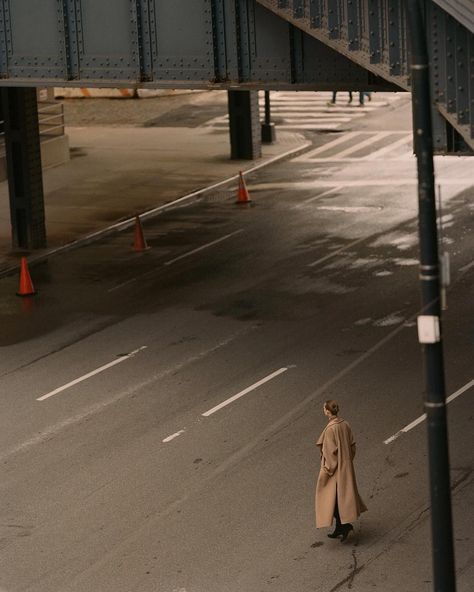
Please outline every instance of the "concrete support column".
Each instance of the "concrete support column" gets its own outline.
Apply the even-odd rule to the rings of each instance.
[[[13,248],[35,249],[46,247],[46,234],[43,189],[36,88],[7,87],[1,89],[2,109],[5,125],[5,141],[8,175]]]
[[[261,157],[261,139],[258,95],[258,91],[228,91],[229,124],[231,147],[231,159],[243,159],[252,160]]]

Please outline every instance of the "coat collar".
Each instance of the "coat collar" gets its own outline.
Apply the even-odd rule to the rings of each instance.
[[[342,418],[337,417],[334,419],[329,421],[324,429],[321,434],[317,442],[316,443],[317,446],[322,446],[326,430],[331,426],[338,424],[344,421]]]

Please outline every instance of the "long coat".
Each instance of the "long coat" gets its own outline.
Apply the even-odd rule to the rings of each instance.
[[[336,418],[328,422],[316,444],[321,450],[321,466],[317,483],[315,504],[316,514],[316,528],[328,527],[332,524],[337,496],[338,507],[341,523],[347,523],[355,521],[361,513],[367,510],[366,506],[359,496],[353,463],[356,446],[350,426],[344,419]]]

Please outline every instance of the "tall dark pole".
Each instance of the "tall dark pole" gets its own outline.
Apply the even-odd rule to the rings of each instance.
[[[271,115],[270,96],[270,92],[268,91],[264,91],[264,95],[265,115],[265,123],[270,125],[271,121]]]
[[[427,417],[431,508],[434,586],[434,592],[456,592],[452,523],[448,444],[443,356],[440,322],[440,290],[433,155],[429,69],[425,27],[420,0],[407,0],[411,47],[411,70],[414,140],[418,172],[420,271],[422,314],[418,320],[419,339],[424,353],[425,384],[426,390],[424,405]]]
[[[261,138],[263,143],[272,143],[276,141],[276,136],[275,125],[271,121],[271,110],[270,95],[270,91],[264,91],[264,106],[265,118],[264,123],[261,124]]]

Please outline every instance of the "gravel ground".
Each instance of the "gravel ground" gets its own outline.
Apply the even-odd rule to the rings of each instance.
[[[156,125],[160,125],[159,120],[165,116],[167,125],[173,126],[173,112],[179,110],[176,114],[176,122],[179,126],[179,121],[188,109],[190,114],[197,108],[207,110],[217,104],[221,105],[225,114],[227,95],[226,91],[196,91],[191,93],[152,98],[128,99],[124,98],[110,99],[95,98],[73,99],[69,98],[63,100],[66,125],[77,127],[86,126],[107,125],[121,127],[138,127]]]

